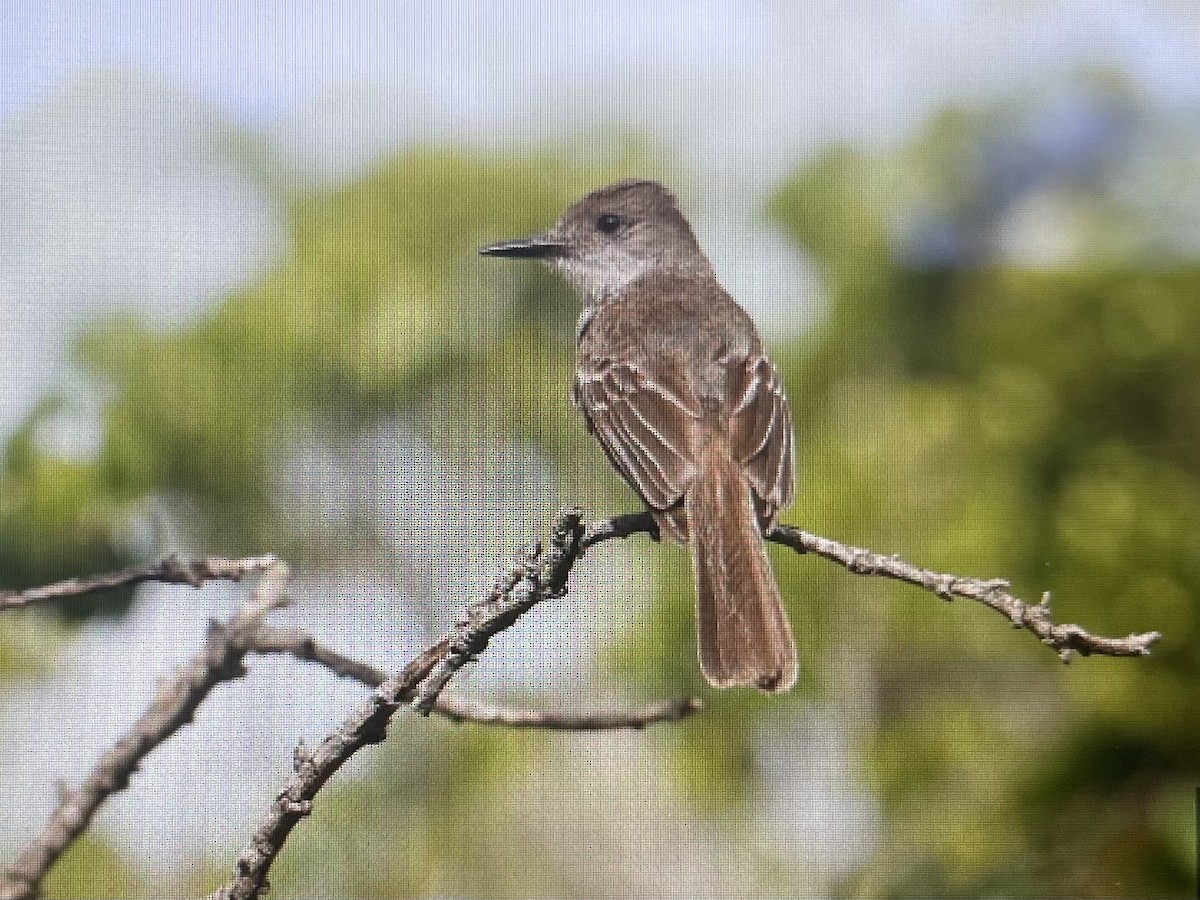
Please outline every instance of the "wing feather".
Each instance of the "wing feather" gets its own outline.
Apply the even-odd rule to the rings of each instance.
[[[762,501],[771,519],[779,508],[790,505],[794,494],[794,438],[790,409],[778,372],[765,356],[758,355],[750,358],[730,382],[730,445],[733,456],[742,466],[757,497]]]
[[[653,378],[639,364],[592,358],[578,374],[574,390],[575,401],[619,473],[652,509],[662,511],[678,506],[694,476],[698,438],[698,429],[709,430],[713,425],[703,426],[706,414],[694,394],[682,366],[672,366],[669,359],[656,359]],[[794,442],[791,411],[777,370],[764,355],[756,353],[745,359],[722,360],[729,370],[724,406],[728,412],[728,437],[731,455],[744,469],[764,528],[772,524],[779,509],[790,504],[794,495]]]
[[[700,414],[685,385],[667,385],[649,377],[638,366],[604,361],[593,371],[581,372],[576,381],[575,396],[593,431],[624,478],[651,508],[664,511],[681,501],[694,472],[692,453],[693,431]]]

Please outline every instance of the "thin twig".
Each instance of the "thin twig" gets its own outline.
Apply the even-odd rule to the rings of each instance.
[[[582,525],[582,510],[573,509],[558,515],[553,526],[549,549],[543,548],[540,542],[534,542],[510,571],[500,576],[487,597],[467,608],[467,613],[447,638],[449,649],[425,680],[412,706],[426,716],[432,709],[440,692],[455,673],[486,649],[489,639],[512,624],[521,615],[543,600],[564,595],[570,571],[586,547],[584,541],[589,531]],[[614,530],[601,538],[596,538],[591,542],[623,535]]]
[[[671,699],[648,705],[641,710],[626,712],[571,713],[497,707],[458,698],[439,696],[433,711],[452,721],[485,725],[500,725],[513,728],[526,728],[586,731],[641,729],[650,725],[684,719],[702,709],[702,702],[696,698]]]
[[[1018,628],[1027,628],[1069,663],[1072,650],[1085,656],[1092,654],[1120,657],[1149,655],[1152,645],[1162,638],[1159,632],[1133,633],[1121,639],[1094,635],[1075,624],[1054,624],[1050,614],[1050,594],[1045,592],[1038,604],[1029,604],[1012,594],[1010,581],[1002,579],[978,579],[937,572],[914,565],[894,556],[881,555],[867,549],[845,544],[787,525],[777,525],[766,537],[770,541],[802,553],[810,553],[841,565],[853,574],[899,580],[931,592],[948,601],[956,597],[977,601],[1007,617]],[[589,525],[583,543],[584,547],[612,538],[644,533],[657,536],[657,529],[650,513],[624,515]]]
[[[185,584],[197,587],[210,580],[227,580],[238,581],[250,574],[265,571],[279,561],[274,555],[233,559],[210,557],[194,560],[183,560],[173,556],[155,563],[135,565],[117,571],[93,576],[73,578],[47,585],[18,591],[0,590],[0,611],[60,599],[152,581],[170,584]]]
[[[112,794],[124,789],[143,758],[193,718],[198,707],[216,685],[244,675],[242,660],[246,650],[246,643],[268,611],[286,602],[284,591],[288,576],[287,566],[273,556],[238,561],[238,579],[255,570],[261,572],[260,582],[242,607],[226,622],[210,621],[204,648],[161,687],[154,700],[128,733],[102,756],[80,787],[62,791],[57,808],[36,838],[20,852],[12,865],[0,877],[0,900],[25,900],[36,896],[42,878],[62,853],[87,827],[98,807]],[[97,590],[92,579],[79,592]],[[230,575],[205,574],[205,578],[234,577]],[[131,583],[112,579],[111,584]]]
[[[1063,662],[1069,662],[1071,651],[1077,651],[1082,655],[1097,654],[1117,657],[1149,655],[1151,646],[1161,638],[1160,632],[1134,633],[1120,639],[1094,635],[1077,625],[1053,623],[1050,612],[1050,594],[1046,591],[1037,605],[1029,604],[1010,593],[1011,584],[1005,579],[983,580],[936,572],[906,562],[895,556],[883,556],[862,548],[847,545],[789,526],[780,525],[767,536],[771,541],[804,553],[811,553],[841,565],[854,574],[899,580],[933,592],[946,601],[958,597],[977,601],[1007,617],[1016,628],[1027,628],[1058,653]]]
[[[608,711],[573,713],[502,707],[449,696],[439,696],[432,711],[453,722],[521,728],[580,731],[638,729],[654,724],[682,719],[700,710],[702,705],[697,698],[683,698],[661,701],[633,711]],[[323,646],[299,629],[262,625],[247,642],[249,651],[260,654],[286,654],[322,665],[340,676],[353,679],[375,689],[387,680],[387,672]]]

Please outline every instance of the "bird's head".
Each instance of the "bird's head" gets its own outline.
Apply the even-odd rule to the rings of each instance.
[[[480,249],[483,255],[540,259],[556,268],[593,304],[620,291],[624,286],[652,272],[692,275],[711,274],[711,269],[673,195],[657,181],[624,180],[589,193],[571,205],[552,228],[543,234],[491,244]]]

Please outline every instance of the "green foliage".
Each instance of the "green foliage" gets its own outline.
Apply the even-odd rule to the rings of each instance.
[[[83,359],[113,386],[101,462],[111,481],[129,491],[182,495],[198,507],[210,549],[246,548],[280,532],[279,511],[271,506],[269,468],[283,442],[296,430],[317,421],[340,430],[412,405],[438,380],[466,370],[486,377],[465,400],[479,409],[506,389],[521,398],[525,362],[548,363],[512,310],[511,296],[475,260],[475,247],[498,235],[521,234],[550,222],[572,193],[591,181],[586,172],[553,181],[529,163],[491,162],[450,153],[420,152],[401,156],[363,180],[330,193],[295,199],[290,205],[292,252],[275,271],[224,301],[209,317],[178,333],[156,334],[130,323],[116,323],[83,341]],[[518,307],[547,292],[549,281],[516,271]],[[514,418],[538,437],[547,436],[533,415]],[[509,341],[522,369],[495,355]],[[562,353],[548,359],[566,376]],[[471,409],[458,410],[457,421],[469,421]]]
[[[951,571],[1011,577],[1028,598],[1052,588],[1056,616],[1108,634],[1159,628],[1167,637],[1148,660],[1089,659],[1064,669],[1043,649],[984,610],[943,606],[904,587],[836,587],[820,601],[840,606],[836,628],[861,657],[857,669],[875,695],[873,721],[861,722],[864,771],[885,805],[885,842],[873,864],[845,888],[860,895],[1179,895],[1188,889],[1191,853],[1183,807],[1200,770],[1196,684],[1195,601],[1200,589],[1200,396],[1200,269],[1074,266],[1038,272],[1009,265],[912,269],[877,237],[884,223],[904,217],[902,198],[879,205],[870,186],[899,164],[839,153],[800,174],[778,195],[776,210],[826,270],[834,304],[812,357],[822,360],[814,391],[806,364],[790,367],[788,382],[806,395],[810,414],[800,424],[802,487],[799,514],[807,526]],[[981,201],[962,140],[937,146],[947,189]],[[841,213],[826,205],[862,190],[881,218],[839,241]],[[881,290],[866,298],[862,272]]]
[[[97,571],[105,571],[127,565],[130,559],[117,537],[114,521],[122,513],[124,497],[100,464],[58,458],[41,453],[37,446],[37,431],[56,410],[57,404],[52,401],[42,404],[11,437],[0,464],[0,587],[19,589]],[[133,592],[120,589],[101,598],[72,599],[55,603],[55,611],[70,620],[96,613],[120,614],[128,607]]]
[[[152,897],[157,895],[140,873],[131,867],[121,852],[102,839],[89,835],[83,835],[73,843],[51,871],[43,884],[42,895],[49,900],[67,900],[71,898],[119,898]]]
[[[173,332],[154,331],[135,321],[117,320],[88,332],[79,345],[81,360],[104,386],[103,439],[95,462],[65,461],[39,448],[34,436],[47,411],[32,418],[9,444],[3,481],[0,558],[7,584],[34,583],[111,568],[125,562],[111,539],[147,497],[165,498],[199,550],[236,555],[269,548],[302,570],[357,539],[319,521],[300,523],[274,489],[275,468],[293,437],[315,428],[349,443],[374,422],[408,415],[436,446],[467,456],[519,440],[536,448],[586,491],[593,480],[581,449],[591,441],[568,408],[577,303],[558,282],[531,266],[514,267],[476,258],[477,246],[546,227],[575,195],[626,172],[567,165],[551,158],[508,160],[425,150],[399,156],[360,181],[333,191],[291,199],[287,208],[292,245],[275,270],[228,297],[192,325]],[[345,895],[416,895],[442,884],[484,894],[496,859],[462,848],[457,839],[494,783],[505,781],[540,739],[537,735],[465,728],[437,731],[424,744],[390,754],[372,781],[336,795],[290,845],[275,880],[301,893],[312,883],[338,886]],[[533,876],[514,868],[507,893],[521,895]],[[316,549],[296,537],[298,528],[311,528],[322,536]],[[388,841],[361,848],[364,829],[388,835]],[[376,829],[376,814],[404,824],[394,830]],[[209,874],[227,875],[224,859]]]

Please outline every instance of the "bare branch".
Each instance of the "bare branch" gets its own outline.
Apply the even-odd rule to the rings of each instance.
[[[1050,596],[1046,592],[1038,604],[1030,605],[1010,593],[1011,583],[1003,579],[977,579],[932,571],[907,562],[896,556],[883,556],[867,549],[845,544],[787,525],[777,525],[766,537],[770,541],[803,553],[811,553],[838,564],[854,574],[894,579],[925,589],[946,600],[959,597],[979,602],[1006,616],[1018,628],[1028,628],[1068,663],[1072,650],[1084,655],[1094,654],[1118,657],[1149,655],[1151,646],[1162,638],[1159,632],[1135,633],[1120,639],[1094,635],[1077,625],[1054,623],[1050,616]],[[585,548],[604,540],[646,533],[657,539],[657,528],[650,513],[623,515],[589,525],[582,543]]]
[[[172,556],[156,563],[137,565],[113,572],[87,577],[73,578],[47,585],[18,591],[0,591],[0,611],[33,604],[153,581],[171,584],[185,584],[197,587],[210,580],[226,580],[239,581],[250,574],[265,571],[279,562],[273,554],[234,560],[218,557],[210,557],[194,560],[184,560]]]
[[[387,680],[334,731],[312,750],[301,744],[296,748],[293,759],[293,771],[247,845],[238,856],[233,879],[213,896],[226,900],[257,897],[268,886],[266,877],[272,863],[295,825],[311,812],[313,798],[330,777],[362,746],[383,741],[389,719],[412,695],[420,683],[449,650],[448,641],[442,641],[425,651],[396,675]]]
[[[844,544],[788,525],[777,525],[767,536],[768,540],[802,553],[811,553],[843,566],[853,574],[894,579],[925,589],[946,600],[959,597],[979,602],[1004,615],[1018,628],[1027,628],[1058,653],[1064,662],[1069,662],[1071,652],[1119,657],[1149,655],[1151,646],[1162,638],[1159,632],[1135,633],[1120,639],[1094,635],[1076,624],[1055,624],[1050,615],[1050,598],[1047,592],[1037,605],[1028,604],[1010,593],[1011,583],[1003,579],[977,579],[932,571],[907,562],[896,556],[883,556],[867,549]],[[649,512],[621,516],[589,525],[583,543],[584,547],[612,538],[644,533],[657,536],[657,529]]]
[[[645,533],[657,540],[658,531],[649,513],[629,514],[583,526],[581,511],[572,508],[556,517],[548,549],[536,542],[446,636],[389,679],[378,669],[323,647],[301,631],[263,625],[264,614],[282,603],[288,568],[272,555],[234,560],[213,557],[189,562],[173,558],[154,564],[17,592],[0,593],[0,610],[151,580],[198,585],[210,579],[238,580],[255,571],[264,577],[242,609],[226,623],[211,622],[205,648],[168,683],[129,733],[104,755],[80,788],[64,791],[59,805],[40,835],[0,878],[0,900],[33,897],[46,871],[88,823],[104,798],[124,788],[142,758],[189,720],[215,685],[242,675],[245,653],[285,653],[324,665],[336,673],[376,687],[375,693],[314,750],[296,748],[294,770],[238,861],[234,878],[215,897],[254,898],[267,887],[266,874],[293,827],[310,812],[315,794],[359,748],[385,739],[388,721],[407,702],[424,715],[434,711],[452,720],[512,726],[572,729],[632,728],[682,718],[700,709],[698,700],[674,700],[626,713],[571,714],[503,709],[440,696],[452,676],[485,649],[489,640],[542,600],[564,595],[571,568],[587,548],[606,540]],[[1160,636],[1156,631],[1114,639],[1093,635],[1078,626],[1056,624],[1050,619],[1049,594],[1032,606],[1011,595],[1008,581],[972,579],[923,569],[892,556],[883,556],[787,526],[778,526],[766,537],[773,542],[838,563],[855,574],[892,578],[923,588],[949,600],[956,596],[975,600],[1005,615],[1016,626],[1030,629],[1066,661],[1072,651],[1119,656],[1147,655]]]
[[[581,731],[640,729],[650,725],[683,719],[699,711],[702,707],[701,700],[694,698],[673,699],[651,704],[638,711],[626,712],[570,713],[496,707],[458,698],[440,696],[432,710],[453,721],[505,726],[515,728],[555,729]]]
[[[582,555],[588,531],[582,524],[582,511],[576,508],[560,514],[554,522],[549,549],[545,550],[539,541],[531,545],[512,569],[500,577],[485,599],[469,606],[466,616],[446,638],[450,648],[425,680],[412,706],[426,716],[432,709],[442,689],[455,673],[486,649],[489,639],[515,622],[518,617],[542,600],[565,595],[568,576],[576,560]],[[622,535],[615,531],[591,542]]]
[[[414,697],[424,681],[425,686],[415,704],[425,713],[433,709],[442,687],[470,660],[485,649],[489,640],[542,600],[564,594],[570,570],[583,551],[584,529],[581,510],[571,509],[556,516],[548,549],[537,542],[526,551],[510,572],[500,578],[488,596],[468,609],[466,618],[447,635],[386,681],[336,729],[314,749],[299,745],[294,756],[294,770],[237,860],[233,879],[213,896],[225,900],[253,900],[267,887],[267,873],[294,826],[311,812],[313,799],[330,777],[363,746],[383,741],[390,718]]]
[[[272,556],[240,561],[224,569],[205,569],[205,577],[236,577],[232,574],[210,574],[214,571],[237,572],[238,579],[255,570],[262,572],[259,584],[236,614],[224,623],[211,620],[204,648],[159,689],[158,695],[128,733],[103,755],[80,787],[62,790],[57,808],[34,841],[20,852],[16,860],[0,877],[0,900],[24,900],[35,897],[44,875],[75,838],[86,829],[96,810],[110,795],[124,789],[143,758],[193,718],[198,707],[217,684],[242,676],[247,637],[252,635],[267,612],[285,602],[284,591],[288,576],[287,566]],[[125,576],[124,580],[109,578],[104,587],[147,580],[150,576]],[[94,579],[80,583],[76,594],[100,589]],[[70,596],[71,592],[65,589],[55,596]]]
[[[426,715],[437,707],[441,692],[452,676],[485,649],[489,640],[542,600],[563,595],[571,569],[585,549],[607,540],[645,533],[657,538],[658,531],[650,513],[629,514],[583,526],[581,510],[571,509],[556,517],[548,550],[535,542],[509,572],[503,575],[485,598],[468,608],[466,616],[448,635],[379,687],[370,702],[360,707],[312,752],[302,744],[295,753],[295,769],[237,861],[234,879],[212,896],[218,900],[254,900],[268,887],[267,872],[291,830],[312,808],[314,796],[335,772],[362,746],[384,740],[389,719],[407,702]],[[1028,627],[1065,657],[1070,650],[1115,655],[1145,655],[1159,634],[1132,635],[1124,639],[1097,637],[1074,625],[1054,625],[1049,619],[1048,600],[1033,608],[1007,593],[1008,583],[1000,580],[982,581],[941,574],[786,526],[777,526],[766,538],[801,553],[813,553],[840,564],[853,573],[900,579],[948,598],[954,595],[976,600],[1007,615],[1019,627]]]
[[[40,834],[20,854],[12,866],[0,876],[0,900],[35,897],[41,880],[64,851],[87,827],[96,810],[112,794],[124,789],[141,760],[188,722],[214,686],[245,675],[243,661],[245,654],[285,654],[324,666],[335,673],[377,688],[388,679],[382,670],[324,647],[299,629],[270,626],[262,621],[270,610],[285,603],[283,594],[288,572],[286,565],[270,555],[236,560],[214,558],[192,561],[171,560],[85,579],[76,579],[23,593],[23,603],[77,595],[149,580],[198,585],[216,578],[238,580],[257,570],[264,578],[244,606],[227,622],[210,621],[204,649],[161,688],[157,697],[135,725],[100,760],[79,789],[63,788],[58,806]],[[635,729],[683,718],[701,709],[699,700],[684,699],[665,701],[627,712],[566,713],[498,707],[440,696],[432,710],[456,723],[567,730]]]
[[[959,597],[976,601],[1006,616],[1016,628],[1027,628],[1058,653],[1064,662],[1069,662],[1071,651],[1077,651],[1082,655],[1097,654],[1117,657],[1149,655],[1151,646],[1162,637],[1159,632],[1135,633],[1120,639],[1094,635],[1077,625],[1053,623],[1050,613],[1050,594],[1044,593],[1040,604],[1030,605],[1010,593],[1011,584],[1003,579],[982,580],[941,573],[919,567],[893,556],[883,556],[862,548],[846,545],[790,526],[780,525],[767,536],[772,541],[801,552],[814,554],[843,566],[854,574],[894,579],[928,590],[947,600]]]
[[[456,723],[577,731],[639,729],[654,724],[682,719],[700,710],[703,704],[696,698],[681,698],[658,702],[633,711],[610,711],[575,713],[509,708],[439,695],[432,711]],[[384,671],[320,645],[309,635],[297,629],[262,625],[247,643],[248,650],[261,654],[288,654],[302,660],[318,663],[339,675],[356,680],[370,687],[380,687],[388,678]]]
[[[249,649],[256,653],[266,655],[286,654],[301,660],[320,664],[339,676],[357,681],[371,688],[379,687],[387,679],[387,674],[380,669],[322,646],[315,641],[312,636],[299,629],[262,624],[255,632],[248,642]]]
[[[659,538],[659,529],[652,515],[646,511],[637,513],[622,514],[611,518],[591,523],[587,526],[581,545],[585,549],[609,539],[619,538],[623,539],[638,534],[647,534],[656,542]]]

